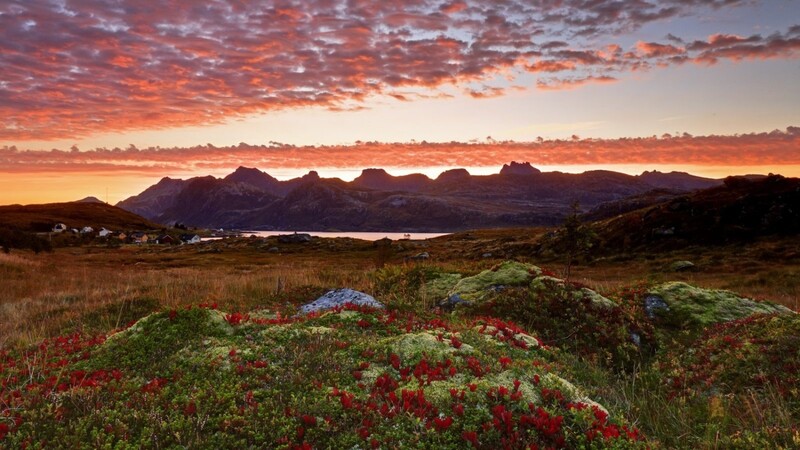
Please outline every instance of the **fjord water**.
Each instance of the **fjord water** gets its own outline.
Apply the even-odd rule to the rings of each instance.
[[[384,238],[388,238],[394,240],[400,240],[409,237],[413,240],[423,240],[443,236],[451,233],[415,233],[393,232],[367,232],[323,231],[296,231],[298,233],[306,233],[315,236],[326,238],[340,238],[344,237],[372,241],[376,241]],[[260,237],[266,237],[290,234],[296,233],[293,231],[244,231],[241,235],[246,236],[254,235]]]

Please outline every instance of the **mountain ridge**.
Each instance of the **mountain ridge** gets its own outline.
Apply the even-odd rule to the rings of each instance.
[[[117,203],[120,207],[161,223],[183,223],[197,226],[257,229],[299,229],[354,231],[377,231],[391,229],[435,232],[490,227],[555,225],[569,213],[571,204],[577,200],[584,211],[656,189],[672,189],[678,194],[699,188],[718,186],[722,181],[676,172],[669,173],[649,172],[636,176],[609,171],[590,171],[579,174],[543,172],[527,163],[510,162],[499,173],[490,175],[472,175],[464,169],[451,169],[432,179],[422,174],[395,176],[380,168],[368,168],[352,181],[320,177],[316,170],[298,178],[282,181],[256,168],[240,167],[224,178],[197,177],[186,180],[163,179],[139,194]]]

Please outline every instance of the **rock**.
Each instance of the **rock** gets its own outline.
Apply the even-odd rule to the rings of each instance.
[[[270,247],[267,251],[267,252],[272,253],[278,253],[280,251],[278,247]]]
[[[657,316],[659,311],[669,311],[669,306],[660,296],[656,295],[647,295],[644,300],[645,313],[650,320],[655,319]]]
[[[560,295],[565,292],[569,293],[574,299],[579,300],[583,298],[588,298],[594,306],[602,308],[611,309],[617,306],[613,301],[588,288],[576,288],[568,285],[561,279],[549,276],[543,275],[535,278],[530,284],[529,288],[532,294],[546,298],[550,298],[555,295]]]
[[[458,282],[461,278],[461,274],[451,273],[444,273],[435,278],[426,282],[422,288],[422,294],[428,299],[438,301],[449,298],[448,294]]]
[[[488,252],[482,254],[482,258],[490,258],[492,257],[492,253]]]
[[[486,270],[474,276],[461,279],[448,294],[448,297],[457,294],[464,300],[475,302],[480,302],[492,293],[497,291],[498,287],[519,286],[524,286],[529,284],[533,278],[541,274],[541,269],[532,265],[511,261],[506,261],[488,270]]]
[[[312,238],[310,234],[304,233],[296,233],[288,235],[278,235],[278,242],[283,243],[304,243],[311,242]]]
[[[466,306],[470,306],[472,303],[466,300],[462,299],[459,294],[453,294],[443,301],[439,303],[439,306],[446,311],[451,311],[460,305]]]
[[[674,272],[679,272],[694,271],[696,268],[695,264],[689,261],[679,261],[673,262],[670,266],[670,270]]]
[[[751,299],[745,298],[727,290],[706,289],[697,287],[681,282],[669,282],[651,288],[645,298],[645,308],[649,316],[658,317],[675,326],[689,326],[704,327],[712,324],[740,319],[755,314],[782,314],[793,313],[789,308],[767,302],[757,302]],[[648,310],[648,301],[650,305]]]
[[[653,229],[653,234],[657,236],[674,236],[675,234],[675,227],[661,227]]]
[[[423,252],[411,257],[410,259],[415,260],[426,260],[430,258],[430,256],[428,252]]]
[[[330,291],[317,299],[313,302],[304,305],[300,307],[300,313],[303,314],[335,308],[347,304],[351,304],[361,306],[367,306],[377,308],[384,308],[383,304],[379,302],[373,297],[367,294],[347,288]]]

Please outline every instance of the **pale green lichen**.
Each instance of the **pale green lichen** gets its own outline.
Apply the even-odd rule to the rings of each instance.
[[[585,297],[590,299],[593,305],[604,308],[609,309],[615,308],[618,305],[611,300],[601,295],[595,291],[591,289],[587,288],[581,288],[579,292]]]
[[[496,327],[489,325],[478,325],[472,328],[479,333],[488,341],[498,346],[505,346],[507,344],[499,340],[496,333],[497,329]],[[540,347],[540,343],[535,337],[517,332],[514,337],[518,340],[524,341],[528,348],[531,349]]]
[[[745,298],[727,290],[705,289],[697,287],[681,282],[668,282],[650,289],[647,294],[658,296],[668,305],[669,309],[659,310],[657,314],[676,325],[685,325],[706,326],[711,324],[739,319],[755,314],[783,314],[792,312],[787,307],[766,302],[757,302],[751,299]]]
[[[421,288],[421,292],[424,297],[429,299],[440,300],[447,298],[449,293],[457,284],[461,279],[461,275],[454,273],[445,273],[440,275],[436,278],[426,282]]]
[[[529,286],[530,291],[535,295],[544,296],[561,295],[568,294],[577,300],[588,298],[594,306],[607,309],[615,308],[617,305],[611,300],[605,297],[593,290],[588,288],[577,288],[567,285],[564,280],[550,276],[540,276],[533,279]]]
[[[493,292],[494,287],[524,286],[530,283],[531,279],[541,274],[541,269],[533,265],[521,263],[513,261],[506,261],[491,269],[483,271],[474,276],[461,279],[448,293],[448,296],[458,295],[464,300],[475,302],[480,302],[484,300]]]
[[[543,388],[554,389],[559,390],[567,401],[575,403],[582,403],[590,406],[594,406],[607,413],[609,412],[605,407],[586,396],[581,390],[568,381],[552,373],[546,373],[541,379],[540,383]]]
[[[404,365],[421,360],[423,355],[432,360],[436,361],[441,360],[456,354],[468,354],[474,352],[474,347],[464,343],[457,349],[450,345],[449,337],[445,338],[441,341],[433,333],[424,330],[423,332],[406,334],[395,337],[385,338],[380,342],[379,346],[388,348],[391,352],[399,356]]]

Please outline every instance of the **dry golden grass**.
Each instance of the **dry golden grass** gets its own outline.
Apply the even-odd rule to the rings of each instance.
[[[220,309],[244,311],[314,298],[298,298],[297,289],[308,286],[320,289],[347,287],[372,292],[371,271],[385,263],[404,264],[404,258],[425,251],[431,254],[431,263],[445,266],[447,270],[474,271],[489,267],[501,259],[512,258],[530,261],[556,271],[562,267],[557,258],[543,260],[527,257],[528,241],[539,232],[519,230],[505,231],[491,230],[451,236],[424,242],[403,242],[387,256],[367,242],[346,239],[316,240],[310,244],[281,245],[281,253],[270,253],[267,249],[277,244],[275,240],[243,239],[181,247],[127,246],[120,248],[90,247],[62,248],[51,254],[16,252],[0,256],[0,348],[33,344],[45,338],[79,329],[89,332],[107,332],[158,309],[170,309],[198,303],[218,303]],[[735,250],[727,249],[693,250],[680,253],[604,259],[573,267],[573,279],[607,293],[623,286],[671,280],[683,280],[700,286],[730,289],[751,297],[774,301],[798,310],[800,294],[800,262],[771,258],[768,247],[787,243],[771,244]],[[669,262],[687,258],[699,265],[697,272],[677,273],[665,270]],[[481,256],[488,249],[494,253],[489,259]]]

